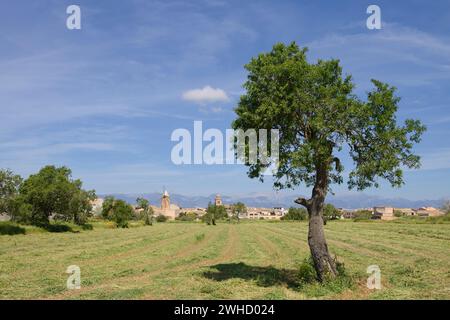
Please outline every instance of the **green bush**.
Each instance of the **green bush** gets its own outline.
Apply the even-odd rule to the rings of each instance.
[[[129,204],[122,200],[118,200],[113,197],[106,197],[102,209],[102,215],[105,219],[110,220],[115,222],[117,227],[125,228],[128,227],[128,221],[132,219],[134,215],[134,210]]]
[[[314,262],[311,255],[300,264],[298,274],[301,284],[310,284],[318,281],[318,277],[314,266]],[[339,283],[344,284],[349,287],[353,282],[351,278],[347,273],[344,263],[338,261],[336,257],[334,260],[336,266],[336,270],[338,274],[337,278],[327,282],[332,283]]]
[[[175,220],[180,221],[195,221],[198,217],[196,213],[192,212],[186,212],[188,213],[182,212],[179,216],[175,218]]]
[[[226,210],[224,206],[220,205],[217,206],[210,203],[209,203],[207,208],[207,212],[201,217],[202,221],[207,223],[207,225],[215,225],[217,220],[223,220],[228,219],[228,215]]]
[[[304,283],[311,283],[317,280],[317,274],[315,270],[314,265],[312,258],[313,257],[308,257],[310,258],[307,258],[301,263],[299,267],[299,271],[298,275],[301,282]]]
[[[308,218],[308,214],[305,208],[298,208],[290,207],[287,214],[280,219],[283,220],[307,220]]]
[[[359,210],[354,213],[354,217],[356,217],[352,220],[356,222],[359,221],[364,221],[371,220],[373,215],[372,216],[372,212],[368,210]]]
[[[157,222],[165,222],[169,219],[167,217],[161,214],[157,216],[156,219]]]

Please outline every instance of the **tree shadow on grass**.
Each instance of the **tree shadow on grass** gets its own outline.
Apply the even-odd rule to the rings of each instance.
[[[25,234],[26,232],[25,228],[16,225],[3,223],[1,224],[0,225],[0,235],[10,235]]]
[[[203,273],[203,277],[217,281],[223,281],[234,278],[238,278],[246,280],[252,280],[256,281],[256,284],[263,287],[268,287],[278,285],[286,286],[291,289],[298,289],[301,285],[297,270],[279,269],[272,266],[263,267],[257,266],[251,266],[241,262],[239,263],[218,264],[209,267],[218,270],[216,271],[207,271]]]
[[[47,231],[53,233],[59,233],[68,232],[77,233],[80,231],[74,231],[70,226],[63,224],[48,224],[40,226]]]

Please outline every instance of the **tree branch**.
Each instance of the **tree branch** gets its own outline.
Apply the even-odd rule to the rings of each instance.
[[[307,208],[310,206],[311,202],[311,201],[312,200],[303,198],[299,197],[301,198],[297,198],[294,202]]]

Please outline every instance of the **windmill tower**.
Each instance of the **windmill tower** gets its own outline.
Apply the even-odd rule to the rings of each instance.
[[[161,200],[161,209],[164,210],[169,210],[170,208],[170,197],[168,191],[164,188],[163,194]]]

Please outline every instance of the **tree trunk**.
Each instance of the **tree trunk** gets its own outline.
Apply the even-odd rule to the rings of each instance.
[[[323,224],[324,225],[323,219],[321,211],[316,211],[312,206],[308,209],[309,215],[309,223],[308,242],[310,249],[311,254],[319,280],[319,281],[323,281],[327,278],[334,278],[337,274],[335,262],[331,256],[329,252],[325,237]]]
[[[328,187],[328,172],[327,165],[323,165],[317,167],[316,174],[316,180],[311,199],[298,198],[295,202],[304,206],[307,208],[309,216],[309,221],[308,242],[311,254],[318,277],[319,281],[323,281],[330,278],[335,278],[337,275],[336,265],[334,260],[331,256],[325,239],[323,214],[322,212]]]

